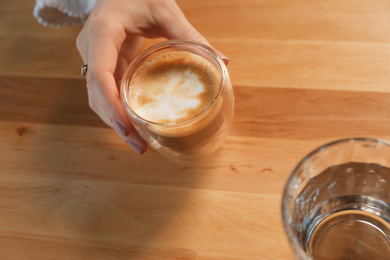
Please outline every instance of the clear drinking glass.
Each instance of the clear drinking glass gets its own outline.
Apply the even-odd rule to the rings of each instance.
[[[232,120],[234,111],[234,95],[227,69],[222,59],[210,48],[200,43],[184,40],[175,40],[161,43],[151,47],[136,57],[128,67],[124,74],[121,85],[121,96],[128,114],[134,126],[143,139],[147,141],[151,147],[160,153],[169,157],[177,159],[189,159],[207,155],[218,149],[222,144],[228,134]],[[218,89],[214,98],[208,105],[206,109],[183,122],[175,123],[159,123],[147,120],[134,111],[129,101],[130,99],[131,80],[138,68],[144,64],[151,61],[161,54],[174,51],[184,51],[192,53],[202,57],[209,61],[215,68],[219,75]]]
[[[390,259],[390,143],[384,140],[364,138],[351,138],[330,143],[315,150],[305,157],[296,167],[291,174],[285,186],[282,202],[282,216],[286,233],[297,259],[306,260],[313,259],[317,260],[350,259],[359,260]]]

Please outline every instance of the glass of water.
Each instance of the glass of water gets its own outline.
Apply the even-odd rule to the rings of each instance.
[[[390,143],[384,140],[364,138],[352,138],[333,142],[316,149],[304,158],[296,167],[291,174],[285,186],[282,202],[282,216],[286,233],[297,259],[306,260],[333,260],[346,259],[361,260],[390,259]]]

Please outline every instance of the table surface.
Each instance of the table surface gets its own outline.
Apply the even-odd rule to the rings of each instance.
[[[178,0],[189,21],[216,47],[231,59],[228,68],[234,87],[236,106],[230,137],[219,151],[202,161],[191,161],[180,164],[173,163],[150,149],[142,156],[136,154],[89,109],[84,79],[79,75],[82,62],[74,43],[80,27],[56,28],[40,26],[32,15],[34,0],[2,1],[0,14],[0,259],[293,259],[285,234],[280,215],[281,196],[285,181],[293,168],[309,151],[327,142],[348,137],[375,137],[390,139],[390,3],[386,0],[360,1],[335,1],[197,0]],[[163,39],[145,40],[144,47]]]

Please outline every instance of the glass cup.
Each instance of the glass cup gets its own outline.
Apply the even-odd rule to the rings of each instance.
[[[305,260],[362,259],[390,259],[390,143],[384,140],[363,138],[354,138],[336,141],[323,146],[315,150],[305,157],[296,167],[291,174],[285,186],[282,202],[282,216],[285,229],[290,243],[297,259]]]
[[[144,140],[156,151],[166,156],[176,159],[188,159],[200,157],[210,154],[219,148],[223,143],[229,131],[233,116],[234,110],[234,95],[227,69],[222,59],[218,56],[214,50],[200,43],[184,40],[175,40],[163,42],[151,47],[140,54],[131,62],[124,74],[121,84],[121,96],[128,115],[137,131]],[[163,54],[176,52],[183,51],[191,53],[201,57],[205,59],[212,64],[217,74],[216,81],[217,89],[213,98],[207,105],[205,109],[182,122],[173,122],[163,123],[146,119],[134,110],[131,103],[131,98],[132,79],[139,68],[145,64],[151,62]],[[178,67],[184,67],[179,64]]]

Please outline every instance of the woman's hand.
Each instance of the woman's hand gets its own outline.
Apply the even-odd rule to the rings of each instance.
[[[197,41],[210,46],[206,39],[189,23],[174,0],[100,0],[96,4],[79,35],[76,42],[77,47],[85,64],[88,64],[88,71],[86,75],[89,103],[91,108],[106,124],[115,129],[119,136],[135,151],[140,154],[146,151],[147,145],[134,129],[127,115],[118,90],[122,76],[128,65],[138,52],[142,41],[142,37],[152,38],[161,37],[169,39],[187,39]],[[227,63],[227,58],[222,55],[221,56]]]

